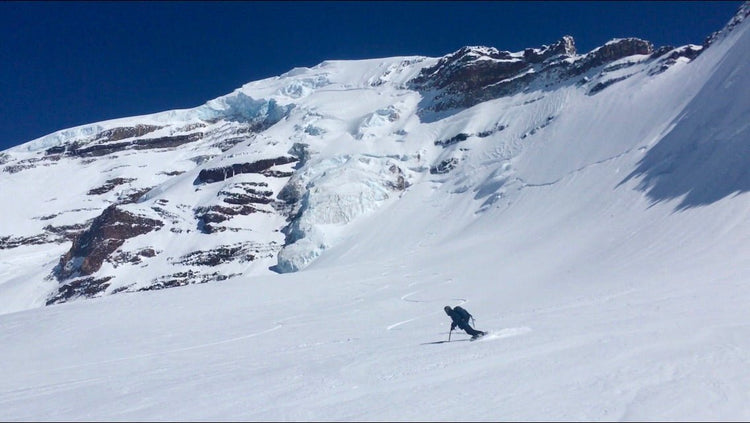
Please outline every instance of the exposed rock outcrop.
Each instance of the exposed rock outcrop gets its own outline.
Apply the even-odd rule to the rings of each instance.
[[[520,71],[528,67],[528,63],[521,58],[517,57],[506,51],[500,51],[491,47],[464,47],[459,50],[440,59],[436,65],[423,69],[418,76],[411,81],[412,85],[418,89],[441,89],[451,93],[476,90],[503,79],[517,75]]]
[[[593,68],[605,65],[614,61],[627,57],[635,55],[649,55],[653,53],[653,46],[650,42],[636,38],[626,38],[613,40],[587,54],[580,60],[576,62],[569,72],[570,76],[575,76],[584,73]]]
[[[149,133],[162,128],[161,126],[139,124],[132,127],[119,127],[101,131],[96,137],[94,141],[99,142],[108,142],[117,141],[129,138],[137,137],[141,137]]]
[[[207,273],[203,273],[191,270],[181,272],[177,272],[173,274],[161,276],[155,279],[146,287],[138,289],[138,291],[149,291],[182,286],[193,284],[200,284],[209,282],[226,280],[241,275],[236,273],[230,274],[223,274],[219,272]]]
[[[524,50],[524,59],[529,63],[540,63],[559,55],[572,56],[576,54],[576,49],[574,40],[572,36],[566,35],[560,40],[549,46],[544,46],[540,49],[536,49],[528,48]]]
[[[54,276],[60,281],[75,277],[91,275],[100,269],[103,262],[128,239],[159,229],[164,225],[161,221],[136,215],[112,205],[104,210],[101,215],[95,218],[88,229],[76,236],[70,249],[60,260],[53,272]]]
[[[268,188],[268,184],[264,182],[235,182],[217,193],[217,199],[219,203],[209,206],[198,207],[194,211],[198,229],[202,232],[207,234],[224,231],[227,227],[220,224],[238,216],[244,216],[256,213],[270,213],[280,209],[274,203],[280,202],[273,198],[274,192]],[[263,207],[270,204],[272,207]]]
[[[576,56],[575,42],[571,36],[565,36],[554,44],[537,49],[527,49],[521,54],[502,51],[489,47],[465,47],[439,60],[434,66],[425,68],[410,83],[410,87],[419,91],[430,101],[421,110],[441,111],[464,108],[492,99],[515,94],[529,88],[534,82],[545,86],[576,77],[623,58],[636,55],[651,55],[654,51],[650,42],[636,38],[616,39],[582,56]]]
[[[87,194],[90,195],[100,195],[108,192],[112,190],[116,187],[136,180],[135,178],[114,178],[106,181],[102,186],[89,190]]]
[[[273,172],[270,168],[274,166],[291,163],[299,160],[295,157],[287,156],[283,156],[274,158],[264,159],[249,163],[239,163],[224,167],[205,169],[201,170],[194,184],[219,182],[227,179],[239,174],[248,173],[257,173],[276,177],[291,176],[291,174]]]
[[[272,258],[281,246],[272,241],[269,245],[250,242],[245,242],[232,245],[223,245],[212,249],[195,251],[175,259],[169,259],[170,263],[172,263],[195,266],[206,266],[211,267],[230,262],[235,262],[243,263],[253,261],[261,257]]]
[[[147,247],[148,248],[143,248],[133,252],[125,251],[118,251],[106,258],[106,261],[112,264],[115,268],[125,264],[140,264],[146,259],[154,257],[158,254],[153,248]]]
[[[82,297],[91,298],[101,294],[111,285],[112,276],[102,278],[88,277],[76,279],[59,287],[57,292],[46,301],[46,305],[62,303],[75,298]]]
[[[53,243],[60,244],[73,239],[85,229],[85,224],[68,225],[56,226],[48,225],[44,227],[44,232],[42,233],[30,236],[0,236],[0,250],[16,248],[24,246],[47,244]]]
[[[65,147],[65,154],[70,156],[85,157],[100,156],[114,153],[126,150],[138,150],[162,148],[172,148],[180,145],[197,141],[203,138],[204,133],[199,132],[191,134],[153,138],[143,138],[127,141],[112,143],[105,143],[81,146],[75,142]]]
[[[0,236],[0,250],[16,248],[21,246],[34,245],[39,245],[54,242],[57,240],[46,234],[40,234],[29,236],[21,236],[17,237],[11,236]]]

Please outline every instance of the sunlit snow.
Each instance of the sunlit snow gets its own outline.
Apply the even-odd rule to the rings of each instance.
[[[178,204],[205,205],[231,183],[195,184],[200,167],[222,166],[234,159],[286,153],[293,142],[307,143],[312,155],[296,170],[291,163],[278,169],[295,172],[287,184],[268,188],[303,197],[288,244],[275,257],[226,267],[243,275],[223,281],[147,292],[122,293],[42,307],[56,281],[44,278],[70,244],[25,246],[0,251],[0,421],[99,420],[449,420],[453,421],[586,420],[750,420],[750,204],[747,150],[750,109],[750,25],[746,20],[691,61],[680,60],[662,74],[649,75],[647,65],[613,71],[612,78],[638,71],[593,96],[574,84],[534,89],[476,105],[427,123],[416,115],[421,96],[404,85],[435,58],[414,57],[329,62],[249,84],[199,108],[94,124],[61,131],[7,151],[15,159],[31,158],[37,151],[126,123],[173,124],[161,132],[215,117],[210,129],[231,131],[237,120],[267,124],[259,137],[223,152],[198,147],[132,153],[118,161],[68,162],[0,176],[3,210],[0,235],[31,236],[47,224],[41,217],[63,211],[54,222],[71,224],[98,215],[108,202],[85,196],[87,189],[114,176],[141,178],[119,190],[155,187],[126,209],[159,218],[150,206],[169,198],[167,227],[185,232],[158,231],[127,240],[126,248],[152,248],[177,255],[254,236],[283,244],[282,217],[263,213],[237,218],[237,230],[208,235],[195,230],[193,211]],[[147,277],[173,265],[158,255],[145,267],[104,265],[101,274],[117,276],[111,290],[146,283]],[[462,331],[450,332],[443,305],[468,308],[487,336],[471,343]],[[455,159],[456,167],[448,173],[430,172],[430,166]],[[443,147],[437,143],[462,134],[463,141]],[[236,181],[256,182],[256,175],[243,174]],[[403,191],[387,188],[403,182]]]

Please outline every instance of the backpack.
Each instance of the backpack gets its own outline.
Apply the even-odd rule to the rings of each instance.
[[[467,323],[468,323],[471,318],[472,322],[474,319],[472,315],[466,310],[459,306],[457,306],[452,309],[458,314],[459,318]]]

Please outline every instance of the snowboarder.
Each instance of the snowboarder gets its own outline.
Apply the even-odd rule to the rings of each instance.
[[[452,320],[449,336],[450,341],[450,333],[457,327],[463,330],[468,334],[472,336],[472,339],[475,339],[486,334],[486,332],[475,330],[469,324],[469,319],[473,318],[470,313],[458,305],[453,309],[449,306],[445,306],[444,310],[446,313]]]

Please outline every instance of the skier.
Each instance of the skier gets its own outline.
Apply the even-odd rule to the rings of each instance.
[[[452,320],[449,336],[450,341],[450,333],[457,327],[463,330],[468,334],[472,336],[473,339],[486,335],[486,332],[475,330],[469,324],[469,319],[473,317],[466,310],[459,306],[452,309],[450,306],[445,306],[444,310],[446,313]]]

